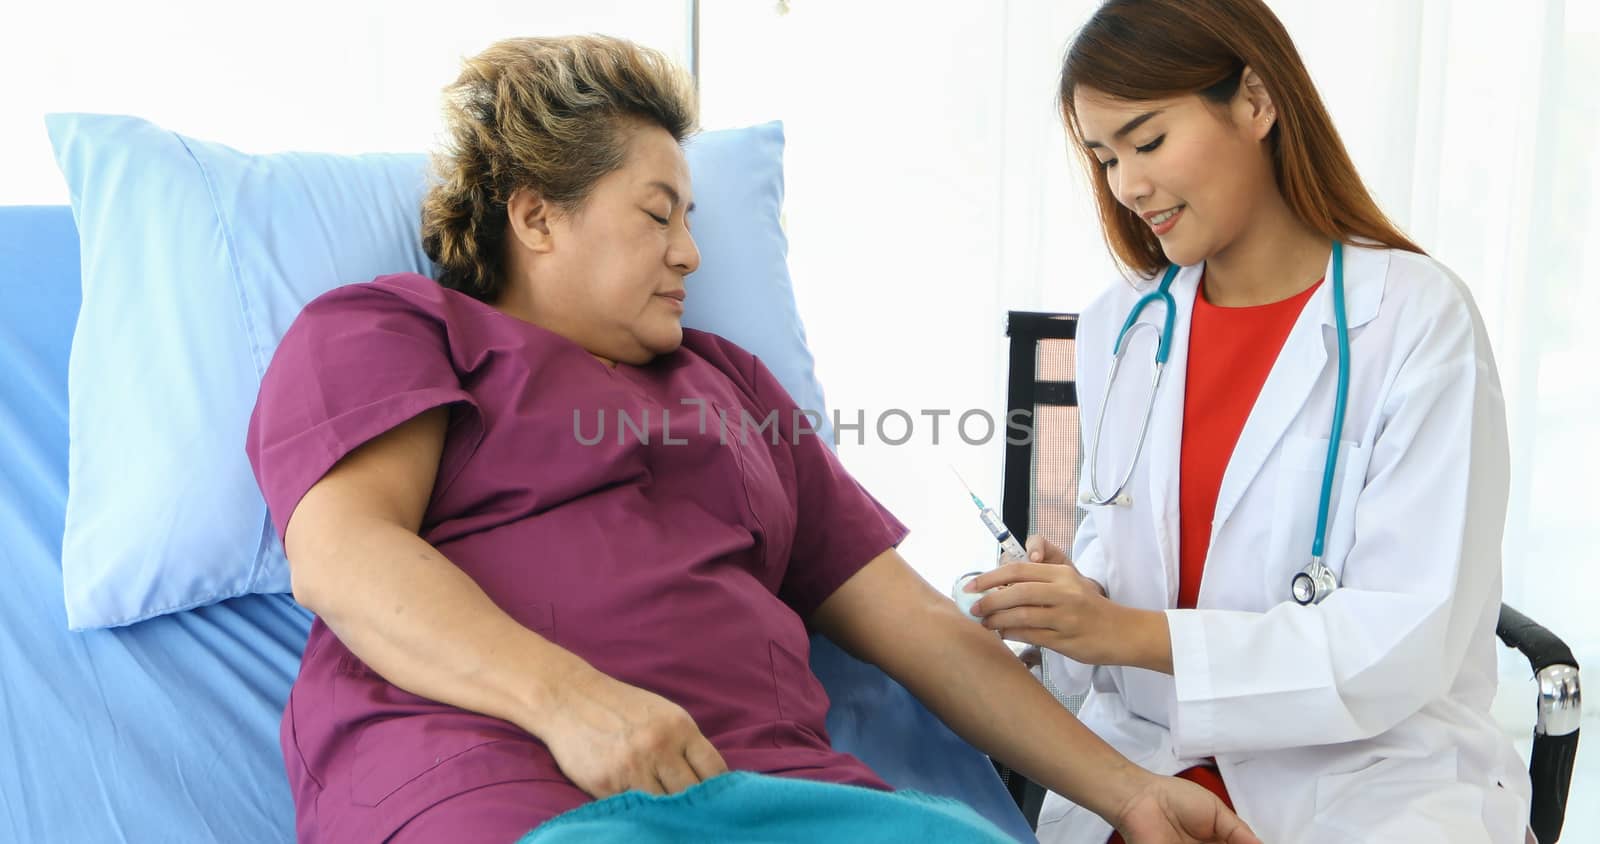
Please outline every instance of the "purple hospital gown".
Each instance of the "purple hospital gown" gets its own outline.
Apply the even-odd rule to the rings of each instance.
[[[867,562],[900,542],[906,529],[850,477],[796,411],[791,398],[758,359],[718,336],[686,329],[682,348],[647,365],[607,367],[573,342],[419,276],[405,273],[336,289],[308,305],[285,336],[265,377],[249,430],[248,453],[279,536],[304,493],[352,449],[432,407],[450,406],[450,426],[420,535],[476,581],[505,613],[614,678],[659,694],[685,707],[731,768],[888,789],[863,763],[831,748],[824,724],[829,699],[808,666],[807,616]],[[429,809],[467,805],[473,795],[512,794],[524,829],[589,799],[563,776],[544,744],[509,723],[414,696],[390,684],[356,658],[319,619],[313,626],[282,722],[281,739],[302,842],[380,842]],[[471,813],[449,819],[462,840],[475,840]]]

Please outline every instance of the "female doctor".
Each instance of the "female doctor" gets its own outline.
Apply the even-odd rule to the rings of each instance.
[[[1069,134],[1090,168],[1105,237],[1116,258],[1144,281],[1114,284],[1080,316],[1077,347],[1085,445],[1082,522],[1070,555],[1035,536],[1026,561],[998,567],[967,588],[988,593],[971,611],[1008,639],[1039,645],[1064,692],[1093,686],[1080,719],[1130,758],[1159,774],[1181,774],[1223,795],[1266,842],[1522,842],[1530,802],[1528,774],[1491,717],[1508,467],[1503,398],[1483,325],[1464,284],[1397,231],[1367,194],[1283,26],[1260,0],[1109,0],[1075,38],[1061,72],[1060,103]],[[1040,817],[1041,841],[1105,842],[1112,831],[1099,818],[1052,793]],[[1153,356],[1168,361],[1151,397]]]

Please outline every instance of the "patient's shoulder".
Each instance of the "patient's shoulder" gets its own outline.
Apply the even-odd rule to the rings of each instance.
[[[371,281],[340,286],[320,295],[304,306],[284,341],[356,343],[364,348],[425,343],[469,369],[514,352],[520,355],[566,355],[572,342],[546,329],[526,322],[491,305],[416,273],[379,276]]]
[[[380,276],[368,282],[348,284],[334,289],[315,299],[306,308],[324,310],[372,310],[410,312],[453,323],[492,319],[503,319],[506,315],[487,303],[442,285],[429,277],[412,272]]]
[[[444,324],[458,321],[466,316],[457,297],[482,307],[488,306],[445,288],[425,276],[406,273],[378,277],[370,281],[342,285],[320,294],[302,308],[289,331],[291,337],[308,334],[319,335],[329,332],[348,334],[367,328],[379,328],[402,335],[433,334]]]
[[[304,305],[273,348],[274,369],[288,366],[290,361],[314,369],[349,364],[353,358],[377,359],[394,346],[418,347],[422,342],[443,350],[446,333],[437,308],[427,306],[421,285],[391,276],[368,282],[346,284],[326,291]],[[420,281],[432,284],[431,280],[419,276]]]
[[[308,302],[304,310],[316,313],[342,309],[357,309],[377,306],[381,303],[410,302],[419,307],[437,307],[445,289],[431,279],[411,272],[380,276],[367,281],[342,284],[325,291]]]
[[[683,331],[683,342],[679,354],[687,353],[705,361],[733,379],[742,386],[754,386],[758,359],[750,352],[728,339],[716,334],[686,327]]]
[[[685,328],[683,343],[678,353],[690,355],[718,370],[740,393],[750,408],[760,411],[780,409],[794,404],[776,378],[757,356],[727,338],[708,332]]]

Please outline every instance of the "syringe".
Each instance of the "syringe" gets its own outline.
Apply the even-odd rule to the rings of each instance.
[[[1015,538],[996,512],[990,508],[974,493],[957,472],[957,476],[973,501],[980,511],[980,518],[984,525],[991,533],[999,545],[1002,553],[1002,558],[1014,558],[1018,561],[1027,561],[1027,555],[1025,549]]]
[[[975,505],[979,508],[981,521],[994,537],[1002,551],[1002,559],[1012,559],[1018,561],[1027,561],[1026,553],[1023,547],[1014,537],[995,511],[985,505],[951,466],[952,470],[965,488]],[[965,613],[970,615],[972,606],[992,589],[981,593],[966,592],[965,585],[984,573],[975,571],[961,575],[952,587],[951,596]]]
[[[1002,560],[1028,561],[1027,553],[995,511],[984,504],[952,466],[952,470],[980,511],[980,519],[994,537],[1002,552]],[[965,588],[970,581],[980,576],[984,572],[968,572],[957,579],[950,594],[965,615],[972,616],[972,607],[984,596],[994,591],[993,587],[980,593],[967,592]],[[1006,641],[1006,645],[1019,655],[1030,647],[1018,642]],[[1041,679],[1043,669],[1041,664]]]

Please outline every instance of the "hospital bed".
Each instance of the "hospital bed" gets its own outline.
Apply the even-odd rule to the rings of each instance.
[[[1014,530],[1042,534],[1059,546],[1069,549],[1083,513],[1076,502],[1081,447],[1076,383],[1075,314],[1010,312],[1007,327],[1009,338],[1008,413],[1027,412],[1034,422],[1031,442],[1008,442],[1004,458],[1003,520]],[[1496,632],[1503,643],[1526,656],[1539,684],[1536,721],[1530,765],[1533,789],[1530,825],[1541,844],[1553,844],[1560,836],[1578,742],[1581,701],[1578,664],[1569,648],[1558,637],[1508,605],[1502,605]],[[1044,794],[1043,787],[1001,767],[1003,778],[1031,825],[1036,825]],[[1069,697],[1052,688],[1065,705],[1075,710],[1083,697]]]
[[[0,502],[0,833],[0,842],[103,844],[110,842],[225,842],[229,844],[284,844],[293,840],[293,810],[279,747],[279,720],[310,624],[310,615],[286,594],[252,595],[112,629],[69,632],[63,604],[61,550],[67,483],[67,358],[80,302],[79,243],[70,207],[0,207]],[[852,659],[824,639],[814,638],[811,664],[832,697],[828,726],[836,746],[862,758],[891,784],[962,799],[1021,841],[1033,840],[1029,828],[988,760],[957,737],[878,669]],[[139,478],[128,478],[127,495],[140,495]]]

